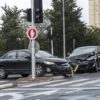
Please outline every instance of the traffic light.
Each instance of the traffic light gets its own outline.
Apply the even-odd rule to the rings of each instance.
[[[43,21],[43,17],[42,4],[42,0],[34,0],[34,23],[42,23]]]
[[[30,22],[32,21],[31,12],[31,8],[30,8],[26,10],[27,16],[27,21]]]

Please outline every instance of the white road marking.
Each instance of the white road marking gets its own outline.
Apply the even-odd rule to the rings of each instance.
[[[8,80],[2,81],[4,80],[0,80],[0,83],[8,82]]]
[[[95,85],[96,86],[100,86],[100,82],[99,84]]]
[[[9,89],[5,89],[1,90],[4,92],[5,91],[35,91],[35,90],[39,91],[42,90],[40,91],[45,90],[75,90],[79,89],[83,90],[86,89],[87,91],[87,89],[91,90],[95,89],[100,90],[100,87],[94,87],[90,86],[92,87],[71,87],[57,88],[58,87],[54,88],[15,88]]]
[[[0,97],[9,96],[11,96],[11,98],[7,100],[21,100],[24,99],[22,100],[26,99],[31,98],[29,97],[40,96],[40,95],[45,96],[52,95],[56,93],[57,95],[59,92],[60,91],[65,90],[69,91],[64,93],[66,94],[70,94],[75,92],[84,91],[82,90],[87,90],[91,89],[89,90],[97,89],[98,90],[99,89],[100,91],[100,88],[96,87],[89,87],[85,88],[87,87],[83,87],[79,88],[81,87],[75,88],[70,88],[66,87],[68,88],[37,88],[29,89],[32,90],[26,93],[28,94],[25,95],[23,94],[25,90],[26,91],[30,90],[27,88],[22,88],[24,89],[21,88],[15,89],[15,91],[18,90],[23,92],[11,92],[13,91],[10,92],[11,89],[6,89],[6,93],[4,89],[2,92],[1,94],[0,92]],[[40,90],[44,90],[42,91],[40,93]],[[34,90],[38,90],[39,91],[34,91]],[[33,89],[34,92],[32,92]],[[22,91],[23,89],[24,91]],[[75,100],[77,100],[76,98]]]
[[[18,85],[19,87],[32,87],[32,86],[45,85],[45,84],[50,84],[50,83],[61,82],[62,81],[62,82],[65,81],[65,80],[55,80],[56,81],[42,82],[42,83],[32,83],[32,84],[28,84],[28,85]],[[68,81],[66,80],[66,81]]]
[[[51,95],[57,92],[59,90],[54,90],[50,91],[44,91],[35,93],[31,93],[27,95],[29,96],[26,96],[22,99],[25,99],[36,96],[45,95]]]
[[[60,83],[48,85],[47,86],[53,87],[54,86],[58,86],[70,84],[80,82],[87,81],[89,79],[82,79],[78,80],[71,81],[67,82],[69,81]]]
[[[100,82],[100,78],[99,80],[95,80],[82,83],[80,83],[72,85],[70,86],[82,86],[95,83],[98,82]]]
[[[64,93],[69,94],[75,92],[81,91],[83,89],[77,89],[73,90],[66,92]]]
[[[11,98],[7,100],[20,100],[24,98],[24,95],[20,94],[17,92],[11,92],[9,93],[0,93],[0,97],[7,96],[11,96]]]

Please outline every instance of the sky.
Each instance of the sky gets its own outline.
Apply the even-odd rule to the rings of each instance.
[[[26,9],[31,7],[31,0],[1,0],[0,5],[0,18],[4,12],[3,11],[1,7],[4,7],[5,4],[9,5],[11,7],[16,6],[20,9]],[[89,17],[88,14],[88,0],[77,0],[77,5],[82,8],[83,8],[82,13],[82,15],[81,20],[88,24]],[[52,0],[43,0],[43,9],[52,8],[51,5]]]

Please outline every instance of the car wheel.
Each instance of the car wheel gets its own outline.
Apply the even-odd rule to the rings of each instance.
[[[6,72],[4,68],[0,68],[0,79],[5,79],[9,76],[6,74]]]
[[[88,71],[90,72],[98,72],[98,63],[96,62],[95,61],[94,66],[93,68]]]
[[[22,74],[21,73],[22,77],[26,77],[30,75],[28,74]]]
[[[44,67],[40,64],[36,64],[36,66],[35,70],[36,76],[43,76],[45,73],[45,68],[42,68]]]
[[[71,67],[67,70],[68,72],[64,74],[64,77],[73,77],[74,73],[73,68]]]

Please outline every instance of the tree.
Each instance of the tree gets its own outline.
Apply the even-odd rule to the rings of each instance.
[[[92,27],[88,27],[86,30],[85,38],[86,37],[85,39],[84,37],[84,44],[87,45],[100,45],[100,28],[98,28],[91,26]]]
[[[23,34],[23,29],[20,25],[20,16],[21,10],[17,10],[19,9],[15,6],[12,8],[8,7],[10,6],[5,5],[5,6],[1,8],[5,11],[5,13],[2,17],[3,22],[2,27],[2,31],[1,29],[2,33],[2,36],[5,41],[6,41],[5,46],[5,50],[10,50],[15,49],[24,48],[23,42],[24,32]]]
[[[72,51],[72,40],[75,39],[76,39],[76,47],[81,46],[85,43],[83,43],[84,41],[84,36],[86,35],[84,35],[86,31],[85,22],[84,24],[81,20],[80,22],[81,12],[82,9],[79,7],[77,7],[76,2],[76,0],[65,0],[65,19],[66,27],[65,25],[66,30],[65,28],[66,34],[65,32],[66,36],[66,53],[70,51]],[[54,41],[54,51],[56,55],[62,56],[63,52],[62,54],[63,50],[63,22],[62,24],[63,20],[63,16],[62,18],[63,13],[62,9],[63,5],[62,4],[62,0],[53,0],[52,3],[52,5],[53,9],[48,11],[49,18],[51,22],[51,26],[53,27],[53,37],[52,37]]]

